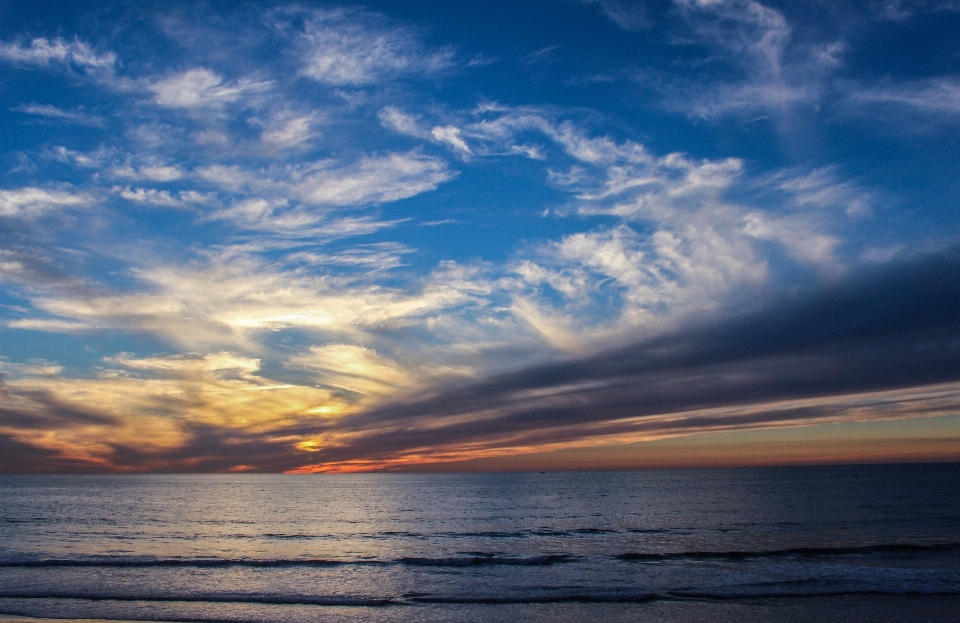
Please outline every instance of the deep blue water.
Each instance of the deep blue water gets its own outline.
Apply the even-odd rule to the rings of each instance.
[[[560,617],[590,603],[604,604],[604,615],[615,621],[619,612],[643,613],[644,604],[726,602],[803,596],[858,595],[865,597],[960,595],[960,464],[751,469],[452,475],[374,474],[304,476],[246,475],[0,476],[0,613],[73,618],[276,621],[335,620],[362,612],[364,620],[457,620],[461,613],[499,604],[541,605]]]

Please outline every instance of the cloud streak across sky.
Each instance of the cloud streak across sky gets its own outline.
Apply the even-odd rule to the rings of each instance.
[[[673,438],[688,464],[697,463],[683,439],[807,428],[826,445],[840,426],[940,422],[931,451],[904,442],[902,457],[955,460],[960,454],[960,378],[958,169],[951,129],[957,122],[958,53],[929,20],[960,20],[955,10],[921,3],[870,4],[825,14],[812,4],[779,5],[739,0],[652,3],[545,1],[534,6],[405,12],[389,5],[257,4],[238,9],[74,6],[55,18],[18,7],[0,29],[4,147],[0,210],[0,471],[330,471],[508,464],[517,456],[559,458],[588,448],[629,448],[626,466],[645,466],[644,444]],[[911,44],[919,36],[952,53],[926,56]],[[879,460],[880,455],[840,453],[839,460]],[[797,460],[818,456],[813,440]]]

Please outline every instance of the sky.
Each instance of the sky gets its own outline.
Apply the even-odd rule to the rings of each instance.
[[[526,470],[960,460],[960,3],[955,0],[871,0],[864,2],[717,0],[400,0],[359,3],[1,2],[0,7],[0,472],[282,472]]]

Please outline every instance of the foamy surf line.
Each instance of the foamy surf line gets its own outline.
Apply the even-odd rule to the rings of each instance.
[[[127,568],[150,567],[299,567],[378,566],[399,565],[423,567],[462,567],[492,565],[521,566],[543,566],[578,562],[586,557],[568,553],[555,553],[527,556],[478,551],[474,552],[462,552],[452,556],[407,556],[394,559],[361,558],[357,559],[289,558],[202,558],[106,557],[72,558],[14,558],[0,561],[0,568],[65,567],[112,567]],[[674,561],[740,561],[757,559],[846,557],[850,556],[933,555],[960,552],[960,542],[927,544],[891,543],[849,547],[805,547],[774,550],[734,551],[627,552],[599,557],[625,562],[638,563],[651,563]]]
[[[575,602],[582,603],[640,603],[653,600],[698,599],[725,601],[795,597],[821,597],[851,595],[876,596],[960,596],[960,585],[955,578],[927,578],[911,581],[893,582],[885,585],[867,581],[846,581],[836,578],[775,581],[711,587],[661,588],[646,587],[642,589],[587,587],[547,590],[531,588],[498,594],[462,592],[457,594],[421,592],[375,595],[353,594],[297,594],[216,592],[184,593],[169,592],[145,593],[94,590],[52,591],[0,591],[0,600],[23,600],[37,602],[56,600],[98,602],[137,602],[145,604],[252,604],[282,606],[376,607],[422,604],[522,604]]]
[[[394,560],[356,559],[348,560],[322,559],[188,558],[134,558],[25,559],[0,561],[0,568],[63,567],[114,567],[125,568],[158,567],[318,567],[403,565],[423,567],[457,567],[491,565],[524,566],[543,566],[578,561],[581,557],[570,554],[549,554],[533,556],[515,556],[477,552],[451,557],[402,557]]]
[[[960,551],[960,543],[924,544],[902,543],[891,543],[851,547],[806,547],[756,551],[697,551],[675,552],[628,552],[614,556],[619,560],[637,562],[653,562],[673,560],[682,561],[712,560],[731,561],[770,558],[819,558],[835,556],[840,557],[862,555],[912,555],[928,553],[933,554]]]
[[[288,623],[293,620],[309,623],[351,623],[374,620],[384,623],[409,623],[412,619],[422,623],[481,623],[523,621],[534,623],[553,623],[557,620],[620,623],[625,620],[648,620],[660,623],[688,623],[707,620],[717,623],[741,623],[745,621],[763,621],[767,623],[794,623],[813,620],[834,623],[853,621],[870,621],[874,623],[918,623],[928,621],[960,622],[960,596],[830,596],[756,600],[724,601],[671,599],[657,599],[641,603],[480,604],[459,606],[454,614],[446,605],[425,604],[399,608],[379,609],[375,615],[367,609],[332,612],[325,609],[313,615],[301,611],[295,619],[272,616],[268,606],[232,613],[223,612],[213,616],[209,611],[181,611],[170,614],[154,612],[142,617],[133,609],[111,615],[62,617],[11,615],[0,614],[0,623],[253,623]],[[797,619],[797,612],[803,612],[803,619]]]
[[[159,620],[116,619],[88,618],[62,618],[36,617],[17,615],[0,614],[0,623],[63,623],[67,622],[80,623],[170,623],[169,621]],[[183,621],[177,623],[208,623],[210,622],[190,621]]]

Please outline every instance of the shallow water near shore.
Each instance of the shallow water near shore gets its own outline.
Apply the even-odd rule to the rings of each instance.
[[[213,621],[307,621],[656,620],[660,621],[959,620],[960,597],[960,464],[905,465],[527,474],[363,474],[328,476],[229,475],[205,476],[8,476],[0,478],[0,613],[74,619]]]
[[[826,623],[844,623],[866,621],[873,623],[951,623],[960,621],[960,597],[956,596],[869,596],[835,596],[827,597],[779,598],[722,602],[678,600],[637,604],[588,604],[580,603],[546,604],[466,605],[456,607],[424,606],[413,610],[397,609],[387,610],[365,607],[334,607],[287,614],[289,618],[283,620],[334,623],[355,623],[361,621],[381,623],[401,623],[407,621],[430,623],[483,623],[489,621],[521,621],[535,623],[563,623],[621,621],[647,621],[665,623],[735,622],[742,623],[801,623],[811,621]],[[80,623],[105,623],[105,619],[71,619],[41,618],[0,615],[0,623],[63,623],[68,620]],[[244,614],[248,618],[231,620],[258,621],[261,613],[251,611]],[[193,623],[202,623],[202,618]]]

